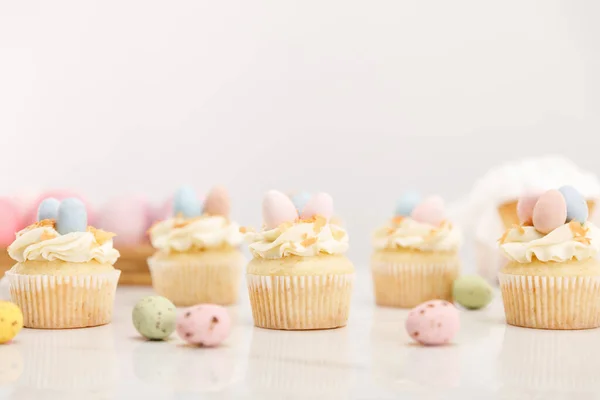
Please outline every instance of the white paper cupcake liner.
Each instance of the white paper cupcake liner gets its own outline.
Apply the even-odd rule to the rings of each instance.
[[[415,263],[389,263],[376,261],[371,264],[372,275],[374,284],[376,304],[383,306],[406,308],[412,308],[428,300],[438,299],[452,301],[452,283],[459,275],[461,266],[459,261],[454,261],[447,263],[429,263],[425,264]]]
[[[241,276],[245,260],[241,254],[238,260],[233,261],[229,259],[222,263],[208,263],[201,261],[195,262],[191,261],[187,262],[165,260],[151,257],[147,260],[151,272],[153,288],[158,294],[167,298],[179,307],[207,303],[223,305],[231,305],[238,302]]]
[[[600,326],[600,276],[528,276],[500,273],[499,278],[507,323],[516,326],[543,329],[588,329]]]
[[[302,276],[266,276],[247,274],[247,282],[254,321],[256,326],[271,329],[296,330],[325,329],[340,327],[346,325],[348,318],[354,278],[354,273],[349,274],[337,274]]]
[[[40,275],[27,275],[17,274],[10,271],[5,273],[10,283],[11,300],[18,305],[23,312],[25,328],[59,329],[89,327],[107,324],[112,320],[115,293],[121,270],[114,270],[107,273],[68,276]]]

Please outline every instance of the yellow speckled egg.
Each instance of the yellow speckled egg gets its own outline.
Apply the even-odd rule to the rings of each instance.
[[[15,337],[23,327],[23,316],[21,311],[16,304],[10,302],[0,301],[0,344],[7,343]]]

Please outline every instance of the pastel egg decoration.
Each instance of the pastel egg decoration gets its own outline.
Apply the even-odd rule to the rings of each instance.
[[[429,224],[435,226],[439,226],[446,218],[445,205],[443,199],[439,196],[431,196],[426,198],[414,208],[410,215],[412,219],[419,222]]]
[[[300,213],[301,213],[310,199],[312,198],[311,194],[305,191],[303,191],[294,194],[290,196],[290,198],[295,207],[299,214]]]
[[[175,331],[177,318],[177,313],[175,305],[170,301],[164,297],[160,296],[147,296],[137,302],[132,312],[132,321],[135,328],[143,337],[152,340],[163,340],[169,337]]]
[[[319,215],[329,220],[330,220],[333,215],[333,199],[329,194],[325,193],[317,193],[310,198],[302,210],[301,214],[301,218],[306,219],[310,218],[314,216]]]
[[[54,198],[60,201],[70,198],[78,198],[85,206],[88,217],[88,222],[90,225],[94,225],[96,221],[96,217],[94,209],[89,201],[83,196],[71,190],[64,190],[57,189],[53,190],[44,191],[33,203],[33,207],[28,211],[25,223],[27,225],[34,223],[37,217],[37,213],[40,205],[43,201],[49,198]]]
[[[202,203],[198,199],[196,192],[192,187],[188,186],[181,186],[176,192],[173,199],[173,210],[175,215],[181,215],[186,218],[193,218],[198,217],[202,215]]]
[[[264,197],[262,205],[263,219],[267,229],[274,229],[283,223],[295,221],[298,217],[298,213],[292,201],[284,193],[274,190],[270,190]]]
[[[566,222],[569,222],[573,220],[577,221],[581,223],[585,223],[589,216],[589,212],[588,205],[585,199],[579,191],[572,186],[566,185],[558,189],[563,196],[566,202],[567,213]]]
[[[531,225],[533,222],[533,211],[534,207],[538,200],[540,196],[539,194],[534,194],[530,195],[525,195],[518,198],[517,205],[517,214],[519,221],[522,225]]]
[[[146,231],[149,227],[151,218],[150,213],[150,207],[146,197],[139,195],[130,195],[113,199],[106,203],[100,210],[97,217],[97,226],[105,231],[115,232],[117,236],[113,240],[116,245],[129,247],[138,245],[146,240]]]
[[[58,215],[58,210],[60,205],[60,201],[55,198],[48,198],[43,200],[40,204],[38,208],[37,216],[37,220],[39,221],[47,219],[57,219]]]
[[[193,345],[204,347],[213,347],[219,345],[229,336],[231,328],[231,319],[227,311],[224,307],[212,304],[201,304],[184,310],[177,318],[177,332],[181,339]]]
[[[18,209],[13,200],[7,197],[0,197],[0,247],[7,247],[14,241],[16,232],[20,230],[21,226],[21,220]]]
[[[76,198],[69,198],[62,201],[59,206],[56,224],[56,230],[62,235],[74,232],[83,232],[87,231],[88,222],[87,217],[87,212],[84,203],[80,200]]]
[[[14,339],[23,327],[23,314],[17,305],[13,303],[4,301],[0,301],[0,344],[4,344]]]
[[[212,189],[207,196],[204,205],[204,213],[211,215],[218,215],[228,217],[230,213],[231,208],[229,195],[228,190],[221,186],[217,186]]]
[[[432,300],[421,304],[410,311],[405,325],[408,335],[418,342],[424,345],[441,345],[449,343],[455,336],[458,332],[460,327],[460,317],[458,309],[452,304],[443,300]]]
[[[493,300],[493,290],[491,286],[483,277],[476,275],[466,275],[458,278],[453,282],[453,290],[452,292],[454,301],[467,309],[475,310],[486,307]]]
[[[414,191],[407,191],[402,194],[396,203],[395,215],[400,216],[410,216],[415,207],[421,202],[421,196],[418,192]]]
[[[565,224],[567,217],[567,205],[562,193],[557,190],[549,190],[540,196],[534,207],[532,219],[534,228],[541,233],[546,234]]]

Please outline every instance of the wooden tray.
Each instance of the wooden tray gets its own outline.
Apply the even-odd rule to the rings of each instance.
[[[119,248],[121,256],[115,264],[115,268],[120,269],[122,272],[119,282],[120,285],[130,285],[151,286],[151,278],[146,259],[156,251],[149,245],[125,248]],[[0,277],[16,263],[10,258],[5,248],[0,249]]]

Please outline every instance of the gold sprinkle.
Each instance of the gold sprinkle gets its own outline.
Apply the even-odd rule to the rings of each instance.
[[[345,232],[340,230],[335,230],[331,232],[334,239],[339,241],[340,240],[345,236]]]
[[[571,220],[573,221],[569,222],[569,227],[571,231],[575,237],[585,237],[589,229],[588,228],[584,228],[582,224],[574,220]]]
[[[317,238],[315,237],[311,238],[309,238],[304,240],[301,242],[302,246],[307,247],[312,245],[316,243],[317,242]]]
[[[239,232],[243,234],[249,233],[250,232],[254,232],[254,229],[250,227],[246,227],[242,226],[239,228]]]
[[[525,230],[523,226],[522,225],[514,224],[513,227],[514,229],[518,230],[518,232],[522,235],[526,234],[525,233]]]
[[[386,232],[387,236],[389,236],[395,233],[396,231],[396,229],[394,228],[387,228]]]
[[[394,216],[396,217],[392,218],[392,224],[396,225],[397,226],[401,224],[404,219],[404,217],[402,216]]]
[[[505,243],[507,237],[510,231],[510,229],[509,229],[505,231],[499,240],[500,245],[501,244]]]
[[[317,215],[316,217],[315,215],[314,229],[313,227],[314,233],[318,235],[326,224],[327,224],[327,220],[323,216]]]
[[[49,232],[44,231],[41,236],[40,239],[42,241],[49,240],[54,238],[58,236],[54,234]]]
[[[54,228],[56,224],[56,220],[54,219],[44,219],[42,220],[37,222],[31,225],[30,224],[30,229],[32,229],[42,227],[50,227]]]
[[[95,238],[95,239],[100,245],[105,243],[117,235],[115,233],[109,232],[94,228],[95,227],[88,226],[87,230],[93,234]]]

